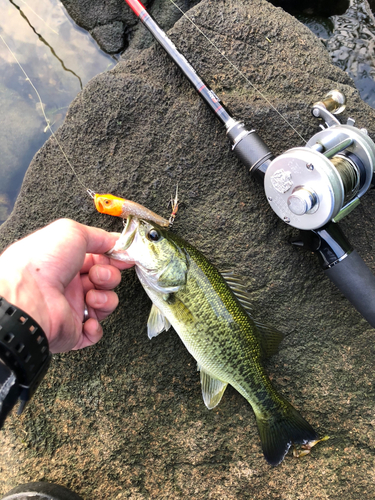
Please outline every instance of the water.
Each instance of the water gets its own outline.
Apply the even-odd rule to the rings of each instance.
[[[334,27],[333,34],[326,43],[326,47],[330,54],[334,63],[349,74],[354,81],[357,88],[363,100],[375,109],[375,19],[367,1],[359,0],[350,0],[350,5],[345,14],[331,17]]]
[[[329,18],[301,15],[296,16],[299,20],[311,29],[324,43],[331,56],[333,63],[349,74],[353,80],[363,100],[375,109],[375,19],[367,0],[350,0],[348,9],[341,15],[334,15]]]
[[[300,22],[304,24],[317,36],[323,40],[328,40],[333,34],[333,28],[334,30],[333,22],[328,18],[320,16],[300,14],[295,16]]]
[[[59,0],[0,0],[0,34],[14,53],[41,96],[45,112],[54,131],[62,124],[70,103],[80,90],[93,76],[114,66],[117,61],[100,50],[96,43],[86,31],[77,27],[67,14]],[[42,113],[42,107],[34,91],[9,51],[0,38],[0,224],[8,217],[19,191],[25,173],[34,155],[50,135]]]

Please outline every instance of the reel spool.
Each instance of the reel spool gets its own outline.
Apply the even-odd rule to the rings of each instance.
[[[369,188],[372,182],[375,165],[375,144],[368,136],[366,130],[355,127],[353,119],[349,118],[346,125],[341,124],[332,113],[337,114],[345,109],[345,97],[340,91],[331,91],[324,100],[315,104],[313,108],[313,115],[324,119],[326,127],[312,137],[305,146],[290,149],[273,160],[266,171],[264,183],[267,198],[272,208],[281,219],[292,226],[304,230],[314,230],[322,227],[331,220],[338,221],[358,205],[359,199]]]

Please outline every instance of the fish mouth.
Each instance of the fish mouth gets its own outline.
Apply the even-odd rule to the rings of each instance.
[[[126,250],[130,247],[133,242],[138,229],[140,223],[139,219],[133,218],[132,216],[128,216],[125,227],[115,245],[111,250],[106,253],[109,257],[119,260],[127,261],[131,259],[129,257],[126,253]]]

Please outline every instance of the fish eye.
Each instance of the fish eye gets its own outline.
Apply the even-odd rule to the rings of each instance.
[[[147,234],[147,238],[151,241],[156,242],[160,239],[160,235],[158,231],[155,229],[151,229]]]
[[[106,205],[109,205],[110,204],[110,200],[107,199],[104,201]]]

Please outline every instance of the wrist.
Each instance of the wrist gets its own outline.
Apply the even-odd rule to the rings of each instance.
[[[10,303],[4,298],[0,296],[0,370],[2,386],[0,388],[0,427],[9,412],[16,403],[18,398],[22,401],[18,413],[21,413],[26,403],[32,396],[39,385],[47,370],[51,359],[47,338],[39,324],[24,311]]]
[[[38,285],[25,267],[21,272],[16,270],[4,271],[0,265],[0,295],[11,304],[19,308],[32,318],[41,328],[49,341],[49,336],[50,328],[46,305],[43,297],[38,288]]]

